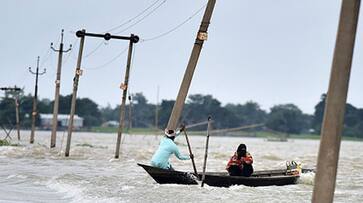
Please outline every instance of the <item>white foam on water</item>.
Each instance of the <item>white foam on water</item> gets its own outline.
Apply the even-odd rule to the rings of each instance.
[[[83,191],[84,189],[78,186],[58,182],[55,178],[50,180],[45,183],[46,187],[50,188],[50,189],[54,190],[58,193],[59,193],[63,194],[64,198],[72,200],[72,202],[78,202],[84,199],[83,195]]]
[[[135,187],[133,186],[124,185],[126,186],[122,186],[121,189],[123,191],[125,191],[135,189]]]
[[[16,174],[11,174],[13,175],[9,175],[9,176],[5,178],[8,179],[17,178],[22,179],[26,179],[28,176]]]
[[[309,172],[307,173],[303,173],[301,174],[299,179],[298,180],[298,184],[313,185],[314,185],[314,183],[315,173],[313,172]]]

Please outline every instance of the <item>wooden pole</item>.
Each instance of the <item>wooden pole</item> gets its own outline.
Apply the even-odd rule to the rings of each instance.
[[[198,60],[204,42],[207,38],[207,32],[210,21],[216,1],[217,0],[209,0],[204,14],[203,19],[198,32],[192,52],[182,81],[176,101],[173,107],[171,115],[168,122],[167,129],[176,130],[178,123],[184,104],[191,82]]]
[[[21,138],[20,137],[20,125],[19,110],[19,102],[18,95],[16,95],[15,98],[15,104],[16,116],[16,120],[17,136],[19,142]]]
[[[341,10],[338,30],[336,42],[328,92],[326,102],[321,134],[321,139],[317,163],[317,172],[315,177],[315,181],[312,199],[312,203],[329,203],[333,202],[340,148],[342,128],[343,129],[344,118],[349,81],[356,31],[359,13],[360,0],[343,0]]]
[[[129,123],[128,130],[129,131],[130,131],[132,127],[132,109],[133,105],[132,98],[130,94],[130,92],[128,97],[129,101],[129,109],[128,107],[129,112],[128,114],[129,118],[128,118],[129,120],[128,125]]]
[[[66,147],[65,156],[68,157],[69,155],[70,148],[71,142],[71,138],[73,129],[74,113],[75,115],[76,102],[78,86],[79,78],[82,73],[81,66],[82,57],[85,38],[85,36],[83,35],[79,35],[80,37],[80,44],[77,63],[75,74],[75,76],[73,80],[73,88],[72,99],[71,104],[70,117],[68,121],[68,130],[67,143]],[[81,32],[85,33],[87,31],[83,29]],[[77,35],[77,34],[79,31],[75,34]]]
[[[60,45],[59,50],[54,49],[51,45],[52,50],[59,53],[58,56],[58,62],[56,79],[55,84],[56,84],[55,91],[55,96],[53,108],[52,131],[51,134],[50,148],[54,148],[56,145],[56,134],[58,122],[57,116],[58,118],[59,102],[60,89],[61,73],[62,61],[63,53],[70,51],[71,47],[67,50],[65,51],[63,51],[63,34],[64,30],[62,28],[61,35],[61,41]]]
[[[127,63],[125,76],[124,83],[119,87],[123,90],[122,101],[120,108],[120,120],[119,124],[117,140],[116,147],[115,158],[118,159],[119,157],[121,140],[125,117],[125,107],[127,92],[128,87],[129,75],[130,70],[132,53],[133,45],[133,41],[131,40],[130,39],[129,46],[128,54]],[[133,36],[135,35],[131,34],[131,38],[133,38]]]
[[[158,125],[159,115],[159,86],[157,86],[157,93],[156,98],[155,113],[155,129],[157,130],[159,129]]]
[[[194,155],[193,155],[190,143],[188,137],[186,130],[187,129],[184,129],[184,133],[186,138],[187,143],[189,152],[191,159],[193,167],[194,172],[197,177],[198,177],[198,175],[194,159]]]
[[[31,68],[29,66],[29,72],[35,75],[36,75],[35,86],[35,91],[33,99],[32,117],[31,131],[30,140],[30,144],[33,144],[34,142],[35,126],[37,111],[37,101],[38,83],[38,75],[43,75],[45,72],[45,68],[44,71],[41,73],[39,73],[39,62],[40,58],[38,55],[37,60],[37,65],[36,72],[32,72]]]
[[[202,181],[201,186],[202,188],[204,185],[205,176],[206,170],[207,159],[208,153],[209,139],[211,128],[211,118],[209,115],[208,120],[207,135],[206,144],[205,153],[203,167]]]

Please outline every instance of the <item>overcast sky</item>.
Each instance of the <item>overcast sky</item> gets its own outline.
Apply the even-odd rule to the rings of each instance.
[[[271,1],[267,0],[217,0],[210,27],[208,39],[205,43],[193,79],[189,94],[211,94],[224,105],[228,103],[244,103],[250,100],[258,102],[265,111],[277,104],[295,103],[304,113],[313,113],[314,107],[320,99],[321,94],[327,91],[341,2],[337,0],[308,0],[302,1],[280,0]],[[110,33],[127,36],[131,33],[139,35],[141,39],[149,39],[171,30],[192,16],[206,4],[208,0],[140,0],[126,1],[66,0],[58,1],[36,0],[2,0],[0,8],[1,35],[0,40],[0,86],[18,86],[25,87],[25,92],[34,94],[34,76],[27,71],[30,65],[35,72],[37,55],[41,56],[40,69],[47,68],[47,73],[39,77],[39,97],[54,100],[57,54],[49,49],[52,41],[58,49],[61,29],[65,29],[64,43],[66,48],[72,43],[74,51],[64,54],[61,85],[61,95],[71,94],[79,43],[74,33],[81,28],[94,33],[103,33],[115,27]],[[187,22],[172,32],[159,38],[136,44],[130,79],[130,93],[142,92],[151,104],[156,102],[157,87],[160,87],[159,99],[175,99],[191,52],[204,9]],[[84,72],[80,79],[78,96],[90,98],[102,106],[120,104],[122,91],[118,88],[124,77],[127,53],[120,54],[128,45],[128,41],[112,40],[107,42],[98,38],[86,38],[82,66]],[[358,107],[363,108],[362,80],[363,64],[362,23],[359,23],[348,97],[348,102]],[[107,63],[119,55],[112,63]]]

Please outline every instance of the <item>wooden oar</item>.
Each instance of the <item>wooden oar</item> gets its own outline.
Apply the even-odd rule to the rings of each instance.
[[[198,177],[198,175],[196,167],[194,160],[194,154],[193,156],[190,144],[186,130],[185,128],[184,131],[184,132],[186,139],[189,151],[190,156],[192,163],[195,175]]]
[[[211,126],[211,116],[209,116],[208,119],[207,135],[206,143],[205,154],[204,158],[203,171],[202,180],[201,187],[205,186],[204,185],[205,175],[206,168],[207,158],[208,150],[209,140],[209,136],[211,129],[210,130]]]

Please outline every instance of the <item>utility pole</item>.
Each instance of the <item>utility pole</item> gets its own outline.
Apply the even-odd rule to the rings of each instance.
[[[208,0],[208,3],[196,38],[192,52],[182,81],[176,101],[173,107],[171,115],[168,122],[167,129],[176,130],[178,122],[182,112],[184,104],[191,82],[199,57],[204,41],[207,40],[207,32],[210,21],[216,1],[217,0]]]
[[[39,62],[40,58],[38,55],[37,60],[37,65],[36,72],[33,72],[31,69],[31,67],[29,67],[29,71],[30,73],[35,75],[36,76],[35,85],[35,91],[33,99],[32,119],[31,135],[30,138],[30,144],[32,144],[34,143],[34,139],[35,123],[37,112],[37,101],[38,83],[38,75],[42,75],[46,73],[46,69],[43,70],[43,72],[39,73]]]
[[[122,130],[125,114],[125,105],[127,89],[128,78],[128,74],[130,66],[131,60],[131,55],[132,51],[130,51],[130,47],[132,48],[132,44],[139,42],[139,37],[135,35],[131,34],[131,37],[111,35],[110,33],[103,34],[87,33],[84,29],[76,32],[77,37],[81,38],[77,64],[75,77],[74,78],[72,99],[70,117],[68,125],[68,129],[67,144],[65,154],[67,158],[69,155],[73,125],[73,121],[75,110],[76,100],[78,85],[79,77],[82,73],[82,70],[80,69],[83,50],[84,44],[85,36],[92,37],[98,37],[103,38],[106,40],[114,39],[129,40],[131,45],[129,46],[129,53],[127,67],[127,81],[125,75],[125,83],[120,85],[123,90],[122,104],[120,108],[121,116],[118,133],[118,143],[116,151],[117,154],[119,150],[121,139]]]
[[[155,129],[158,130],[158,126],[159,112],[159,86],[157,86],[157,92],[156,99],[155,114]]]
[[[119,154],[121,141],[125,116],[125,108],[126,96],[128,87],[129,75],[131,63],[132,54],[133,48],[133,44],[138,42],[139,41],[139,37],[135,35],[131,34],[129,41],[129,45],[126,70],[125,76],[124,83],[122,83],[120,87],[123,91],[121,104],[120,109],[120,120],[119,124],[117,140],[116,147],[115,158],[119,158]]]
[[[53,43],[51,43],[51,49],[54,51],[59,53],[58,58],[58,62],[56,79],[55,84],[56,84],[55,91],[55,96],[53,108],[53,112],[52,129],[51,135],[50,148],[54,148],[56,145],[56,135],[58,120],[57,121],[59,106],[59,99],[60,89],[61,73],[62,61],[63,53],[65,53],[71,50],[72,44],[65,52],[63,49],[63,39],[64,31],[62,28],[61,35],[61,44],[60,42],[59,50],[57,50],[54,48],[53,47]]]
[[[130,94],[130,92],[128,97],[129,103],[129,124],[128,122],[129,126],[129,131],[132,127],[132,109],[133,105],[132,98]]]
[[[343,127],[350,73],[351,67],[358,20],[360,4],[360,0],[343,0],[341,10],[337,36],[332,67],[331,72],[328,92],[326,102],[321,134],[321,138],[317,163],[317,172],[315,177],[315,181],[312,199],[312,203],[329,203],[333,202],[338,164],[341,139],[341,135]]]
[[[68,121],[68,128],[67,143],[66,147],[65,156],[68,157],[69,155],[71,140],[72,133],[73,127],[73,123],[74,119],[75,109],[77,94],[79,78],[83,71],[81,69],[81,64],[83,52],[85,37],[84,35],[79,35],[80,32],[87,32],[83,29],[82,31],[77,31],[76,36],[81,38],[80,40],[80,44],[77,63],[75,74],[73,81],[73,88],[71,104],[70,117]]]
[[[17,137],[20,142],[20,127],[19,110],[19,94],[17,92],[21,91],[21,89],[15,86],[16,87],[4,87],[0,88],[0,90],[6,91],[10,91],[15,93],[13,94],[12,94],[14,98],[15,107],[16,119]]]

